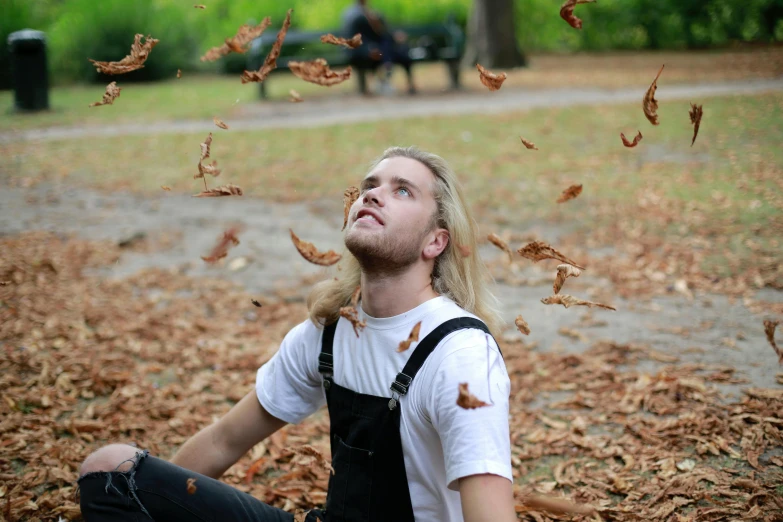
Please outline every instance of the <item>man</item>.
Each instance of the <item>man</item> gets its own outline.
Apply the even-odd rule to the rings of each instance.
[[[392,91],[390,80],[393,64],[398,64],[402,66],[406,73],[409,94],[415,94],[416,91],[412,75],[412,61],[408,54],[408,47],[405,42],[407,37],[403,31],[390,31],[386,22],[381,14],[368,8],[366,0],[358,0],[355,4],[346,9],[343,13],[343,30],[348,37],[358,33],[362,35],[362,45],[355,49],[348,50],[351,65],[358,69],[358,78],[362,94],[367,92],[364,70],[375,70],[382,65],[382,70],[378,77],[380,81],[380,93],[389,95]]]
[[[86,520],[144,520],[144,513],[157,520],[292,521],[292,516],[216,480],[233,464],[258,443],[288,423],[299,423],[326,402],[330,411],[332,467],[325,513],[313,511],[307,517],[311,522],[317,513],[327,521],[427,521],[508,522],[516,519],[513,504],[508,415],[510,384],[500,351],[485,326],[495,328],[499,320],[487,287],[487,271],[476,253],[476,229],[453,173],[442,158],[411,147],[387,149],[362,182],[360,196],[350,210],[345,240],[347,251],[339,279],[319,283],[308,298],[309,319],[288,332],[278,352],[258,370],[256,387],[216,423],[203,429],[182,446],[170,463],[119,443],[101,448],[86,459],[81,470],[81,508]],[[357,316],[367,324],[357,336],[351,323],[338,316],[358,285],[362,291]],[[457,406],[458,385],[462,383],[491,406],[470,410]],[[420,341],[401,353],[397,346],[420,320]],[[196,476],[199,495],[187,495],[184,483]]]

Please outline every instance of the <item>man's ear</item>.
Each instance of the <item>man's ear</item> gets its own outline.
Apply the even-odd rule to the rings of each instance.
[[[450,239],[448,230],[441,228],[436,228],[429,235],[429,241],[425,246],[422,254],[425,260],[434,259],[438,257],[447,247]]]

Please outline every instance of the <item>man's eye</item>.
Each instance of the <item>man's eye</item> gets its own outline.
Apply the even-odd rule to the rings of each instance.
[[[398,192],[404,191],[406,194],[406,195],[410,196],[411,194],[410,190],[404,187],[402,187],[398,189]]]

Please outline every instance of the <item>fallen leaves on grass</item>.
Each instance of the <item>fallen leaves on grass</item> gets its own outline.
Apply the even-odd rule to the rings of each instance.
[[[331,34],[322,35],[320,38],[321,42],[324,43],[336,45],[341,45],[346,47],[350,49],[355,49],[362,45],[362,38],[360,33],[356,33],[354,36],[348,39],[341,37],[337,37]]]
[[[783,349],[779,348],[776,343],[775,338],[775,333],[777,326],[782,322],[778,320],[774,321],[770,320],[764,320],[764,329],[767,339],[769,343],[772,347],[779,359],[779,364],[783,364]]]
[[[188,478],[186,484],[187,489],[187,493],[191,495],[195,494],[197,490],[197,488],[195,484],[197,479],[195,478]]]
[[[556,294],[551,296],[541,299],[542,303],[547,305],[560,304],[567,308],[574,305],[578,305],[587,306],[591,308],[595,306],[602,308],[617,311],[613,306],[582,300],[566,294]]]
[[[477,409],[475,408],[490,406],[490,404],[479,399],[470,392],[468,387],[468,383],[459,383],[458,387],[459,391],[458,397],[456,403],[459,406],[464,409]]]
[[[489,71],[479,64],[477,62],[476,67],[480,74],[480,82],[484,85],[491,91],[495,91],[500,89],[507,76],[505,72],[496,74]]]
[[[557,272],[555,281],[553,285],[554,294],[558,294],[562,287],[568,277],[580,277],[581,271],[577,268],[568,264],[562,264],[557,266]]]
[[[295,90],[291,89],[289,92],[290,96],[289,101],[296,103],[302,102],[304,101],[300,94]]]
[[[359,188],[352,186],[347,188],[344,192],[344,222],[343,226],[341,230],[344,230],[346,228],[350,210],[353,204],[358,200],[360,193]]]
[[[212,264],[227,256],[229,249],[240,244],[237,234],[241,231],[241,227],[232,227],[223,232],[223,233],[216,244],[207,256],[202,256],[202,259],[207,263]]]
[[[520,139],[522,143],[527,149],[532,150],[539,150],[537,146],[533,143],[520,136]]]
[[[293,10],[289,8],[282,26],[277,35],[277,37],[264,62],[258,71],[243,71],[241,78],[241,83],[256,82],[263,82],[272,71],[277,68],[277,58],[279,57],[282,45],[288,30],[291,24],[291,14]]]
[[[227,130],[229,129],[229,126],[220,119],[215,116],[214,118],[213,116],[213,121],[217,127]]]
[[[398,347],[397,352],[402,352],[407,350],[412,342],[418,342],[421,325],[421,320],[415,324],[410,333],[408,338],[400,342]]]
[[[113,75],[127,73],[144,67],[144,63],[147,59],[152,49],[160,40],[147,36],[143,44],[140,40],[145,37],[141,34],[136,34],[131,49],[131,53],[118,62],[108,62],[89,59],[100,73]]]
[[[120,96],[121,88],[117,86],[116,80],[106,85],[106,91],[103,96],[102,101],[92,103],[88,106],[91,107],[105,105],[109,105],[113,104],[114,100]]]
[[[230,38],[227,38],[221,46],[211,48],[199,59],[202,61],[214,61],[232,52],[241,54],[246,52],[248,44],[254,39],[258,37],[268,28],[271,23],[270,17],[265,17],[258,25],[254,26],[244,24],[238,28],[236,35]]]
[[[516,251],[523,257],[529,259],[535,262],[547,259],[555,259],[573,266],[582,270],[586,269],[574,261],[566,257],[546,243],[539,241],[534,241]]]
[[[582,184],[574,184],[563,190],[556,202],[559,203],[563,203],[576,198],[581,194],[583,188]]]
[[[287,450],[293,453],[306,456],[313,457],[315,462],[334,475],[335,471],[330,462],[325,458],[323,454],[311,445],[306,444],[301,446],[291,448],[287,448]]]
[[[642,138],[642,134],[639,130],[631,143],[621,131],[620,135],[622,142],[625,147],[632,148],[638,145]]]
[[[577,4],[593,3],[597,0],[566,0],[566,2],[561,6],[560,13],[561,18],[567,22],[572,27],[576,29],[581,29],[583,24],[582,20],[575,16],[572,12]]]
[[[322,58],[318,58],[312,61],[305,61],[301,62],[293,61],[289,62],[288,66],[292,73],[298,77],[308,82],[323,86],[331,86],[342,82],[350,78],[352,70],[350,66],[340,71],[334,71],[330,69],[327,62]]]
[[[294,233],[292,229],[289,229],[291,237],[295,247],[305,260],[317,265],[326,266],[330,266],[335,264],[341,259],[341,255],[331,250],[324,252],[319,252],[313,244],[302,240]]]
[[[243,196],[243,190],[238,186],[231,184],[227,184],[206,190],[192,196],[193,197],[215,197],[238,196]]]
[[[507,253],[510,261],[513,261],[513,253],[510,248],[506,241],[502,239],[494,233],[490,233],[487,238],[490,242],[499,248]]]
[[[703,114],[702,105],[698,105],[691,103],[691,108],[689,112],[689,115],[691,122],[694,126],[694,132],[691,145],[692,147],[695,142],[699,129],[701,120]]]
[[[525,335],[529,335],[531,331],[529,326],[522,316],[523,315],[518,315],[515,319],[515,324],[517,328],[521,333]]]
[[[646,92],[643,99],[643,110],[646,117],[653,125],[659,125],[658,116],[656,112],[658,108],[658,101],[654,98],[657,87],[657,82],[664,67],[664,64],[662,66],[652,83]]]

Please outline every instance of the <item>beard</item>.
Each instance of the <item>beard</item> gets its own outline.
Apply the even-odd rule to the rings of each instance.
[[[391,275],[402,272],[413,264],[421,257],[422,249],[422,242],[429,230],[425,230],[417,234],[399,234],[395,237],[390,237],[384,233],[374,234],[350,229],[345,237],[345,244],[347,248],[354,256],[365,273]]]

